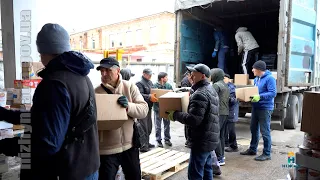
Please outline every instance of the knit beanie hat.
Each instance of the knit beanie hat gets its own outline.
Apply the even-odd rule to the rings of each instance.
[[[258,70],[265,71],[266,71],[266,63],[264,61],[260,60],[258,61],[253,64],[253,68]]]
[[[67,52],[71,50],[70,41],[70,37],[67,31],[61,26],[57,24],[53,24],[49,23],[44,25],[39,33],[38,33],[36,42],[39,54],[61,54],[65,52]]]

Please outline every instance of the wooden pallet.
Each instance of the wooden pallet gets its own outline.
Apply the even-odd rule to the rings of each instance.
[[[188,153],[172,150],[161,148],[157,148],[148,152],[140,154],[140,158],[141,170],[143,175],[149,175],[151,180],[163,180],[171,176],[180,171],[188,166],[190,154]]]

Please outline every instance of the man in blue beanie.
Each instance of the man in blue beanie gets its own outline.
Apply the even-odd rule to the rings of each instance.
[[[274,107],[274,99],[277,94],[276,81],[269,70],[266,70],[266,63],[260,60],[255,62],[253,66],[253,73],[256,77],[254,80],[254,85],[258,87],[259,91],[259,94],[252,96],[252,109],[251,122],[250,126],[252,137],[249,149],[239,154],[244,155],[257,155],[257,149],[259,141],[259,128],[260,128],[264,143],[263,154],[255,158],[255,160],[260,161],[271,160],[271,142],[270,125],[271,117]]]
[[[41,180],[45,179],[50,180],[56,179],[65,180],[76,179],[97,180],[100,162],[99,155],[98,133],[97,133],[95,93],[91,82],[87,75],[94,66],[90,60],[80,53],[71,51],[69,40],[69,36],[66,30],[58,24],[45,24],[38,34],[36,42],[41,59],[45,69],[38,73],[42,79],[35,92],[33,99],[33,105],[31,111],[31,122],[32,132],[30,129],[31,139],[31,169],[24,169],[24,163],[22,159],[21,174],[21,180]],[[10,111],[0,107],[0,117],[5,120],[17,124],[20,120],[18,111]]]

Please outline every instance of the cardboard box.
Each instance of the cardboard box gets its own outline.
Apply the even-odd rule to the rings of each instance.
[[[98,125],[98,129],[101,130],[114,130],[120,128],[128,119],[127,113],[125,108],[121,107],[117,102],[117,101],[120,96],[121,95],[115,94],[96,94],[97,117]]]
[[[166,114],[166,111],[171,110],[175,110],[185,112],[187,112],[189,101],[189,93],[187,92],[175,93],[177,92],[169,92],[159,97],[159,114],[161,118],[167,118],[168,116],[168,114]]]
[[[254,79],[250,79],[248,85],[254,85]]]
[[[41,79],[35,79],[31,80],[14,80],[14,87],[15,89],[30,88],[36,88],[41,81]]]
[[[248,85],[249,79],[249,75],[247,74],[235,74],[234,83],[236,85]]]
[[[316,135],[320,136],[320,130],[319,132],[320,126],[320,118],[319,120],[320,113],[319,109],[320,105],[320,92],[313,92],[309,91],[311,92],[304,92],[303,106],[302,115],[301,127],[301,131],[315,135]]]
[[[169,92],[172,92],[172,90],[162,89],[151,89],[151,94],[154,94],[155,93],[157,98],[158,98],[165,94]]]
[[[300,166],[315,170],[320,171],[320,165],[319,167],[320,162],[320,158],[310,157],[311,156],[306,156],[298,152],[296,154],[296,164]]]
[[[259,93],[258,87],[245,87],[243,88],[237,88],[236,91],[236,96],[239,101],[250,102],[251,100],[251,98],[250,97],[254,95],[258,95]]]
[[[14,89],[13,94],[13,100],[14,104],[31,104],[32,102],[33,97],[35,90],[35,88],[24,88],[20,89]]]
[[[41,71],[44,67],[42,63],[40,62],[22,62],[22,79],[26,80],[33,79],[40,79],[42,78],[38,76],[37,73]]]

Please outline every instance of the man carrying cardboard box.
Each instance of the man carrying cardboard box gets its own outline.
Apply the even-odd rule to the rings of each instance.
[[[141,180],[141,173],[139,155],[139,150],[133,146],[133,137],[134,131],[133,127],[135,118],[143,118],[147,116],[148,110],[148,105],[144,100],[137,87],[137,86],[128,81],[122,80],[120,69],[119,62],[113,58],[106,58],[100,61],[100,66],[96,67],[101,73],[102,84],[95,89],[96,94],[118,94],[123,95],[118,99],[118,103],[124,108],[126,108],[128,116],[128,120],[123,124],[121,128],[114,130],[107,130],[99,131],[100,145],[100,160],[99,179],[104,180],[114,180],[120,164],[122,166],[125,176],[135,180]]]
[[[169,146],[172,146],[172,144],[170,140],[171,139],[170,132],[170,121],[166,119],[160,118],[159,113],[159,104],[157,101],[154,105],[153,110],[154,108],[154,117],[156,133],[156,138],[158,145],[158,147],[163,147],[161,135],[161,124],[162,120],[164,125],[165,144]],[[167,84],[168,78],[168,74],[164,72],[160,72],[158,75],[158,82],[154,84],[154,88],[161,89],[173,90],[172,86],[168,83]]]
[[[151,94],[151,89],[153,88],[153,84],[151,80],[151,78],[153,74],[152,70],[148,68],[147,68],[143,70],[143,75],[141,81],[137,82],[136,84],[145,101],[148,103],[149,110],[148,115],[144,118],[139,119],[139,121],[143,127],[147,135],[148,141],[149,143],[140,148],[141,153],[142,152],[146,152],[150,150],[150,148],[154,148],[156,146],[152,144],[151,144],[149,139],[152,131],[152,119],[151,115],[152,111],[153,103],[158,102],[158,97],[157,99],[156,94]]]
[[[192,68],[188,68],[191,72],[192,81],[194,83],[192,87],[193,91],[194,91],[190,97],[188,112],[168,111],[168,119],[174,121],[178,121],[189,126],[189,134],[191,137],[191,148],[189,164],[188,171],[188,179],[195,179],[212,180],[213,171],[212,168],[212,159],[211,152],[216,149],[219,143],[219,116],[218,118],[219,110],[219,99],[217,94],[212,86],[207,79],[210,77],[210,68],[203,64],[198,64]]]
[[[272,75],[270,71],[266,70],[266,63],[260,60],[254,63],[252,71],[256,77],[254,80],[254,85],[258,87],[259,91],[259,94],[252,96],[252,109],[251,122],[250,126],[252,137],[249,149],[239,154],[244,155],[256,155],[259,141],[259,126],[262,134],[264,143],[263,154],[255,158],[255,160],[260,161],[271,160],[271,142],[270,125],[271,117],[274,107],[274,99],[277,95],[276,82],[275,78]]]

